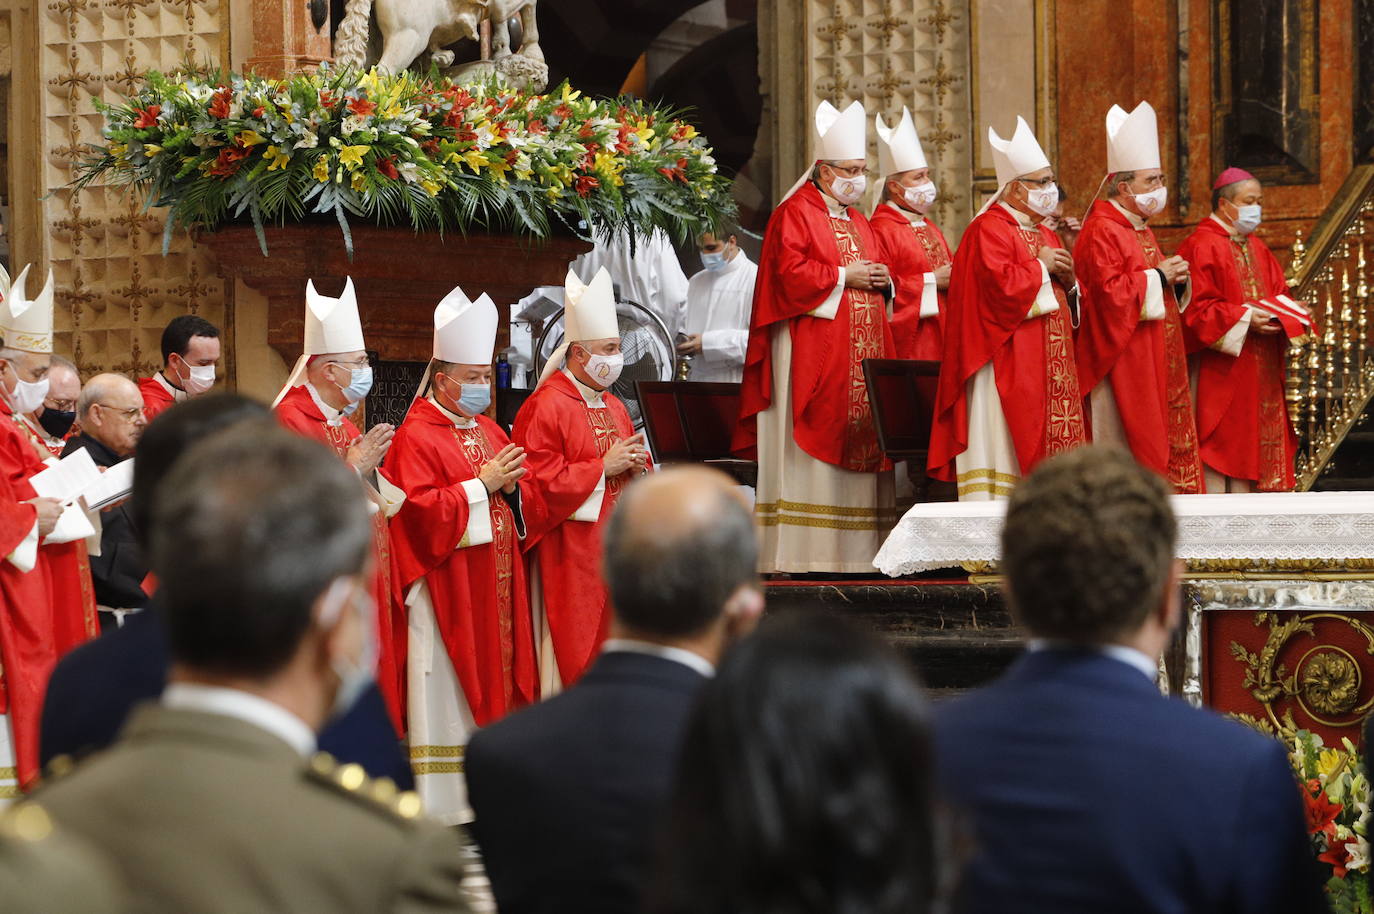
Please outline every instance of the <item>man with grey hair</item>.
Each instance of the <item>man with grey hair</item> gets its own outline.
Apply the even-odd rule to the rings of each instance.
[[[83,388],[77,402],[77,417],[82,427],[81,433],[67,442],[63,457],[84,448],[98,467],[108,468],[131,457],[146,424],[143,399],[136,384],[122,375],[103,373],[91,378]],[[101,512],[100,554],[91,556],[91,570],[101,627],[105,629],[121,624],[124,614],[141,610],[149,597],[141,586],[149,571],[138,542],[136,527],[128,503],[120,503]]]
[[[22,426],[32,439],[48,450],[53,457],[60,456],[76,418],[76,404],[81,388],[81,381],[75,364],[64,356],[52,354],[47,376],[48,388],[46,395],[37,408],[21,416]]]
[[[1155,112],[1143,101],[1129,115],[1115,105],[1107,116],[1109,170],[1107,199],[1095,202],[1074,248],[1082,301],[1080,325],[1075,339],[1080,388],[1088,399],[1093,441],[1123,446],[1146,466],[1165,477],[1178,493],[1201,493],[1203,484],[1180,313],[1188,305],[1188,263],[1178,256],[1165,257],[1147,221],[1164,210],[1167,200],[1166,178],[1161,168]]]
[[[755,571],[758,548],[750,512],[729,479],[717,471],[695,467],[665,470],[634,483],[619,502],[607,526],[604,565],[615,616],[601,655],[577,684],[552,699],[507,717],[472,736],[466,759],[469,795],[476,817],[474,827],[501,914],[627,914],[638,911],[657,824],[664,813],[688,711],[726,645],[752,628],[764,606]]]

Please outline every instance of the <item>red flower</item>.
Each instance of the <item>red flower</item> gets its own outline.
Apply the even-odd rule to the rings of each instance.
[[[589,195],[591,190],[599,186],[599,180],[593,176],[587,175],[576,178],[574,184],[576,192],[579,196],[585,197]]]
[[[1328,849],[1318,856],[1318,860],[1329,864],[1333,867],[1333,875],[1342,879],[1346,877],[1348,869],[1346,865],[1350,859],[1349,843],[1338,843],[1335,824],[1331,823],[1323,830],[1327,841]]]
[[[1344,807],[1340,804],[1331,802],[1326,796],[1319,781],[1312,779],[1307,782],[1304,794],[1304,803],[1308,832],[1314,835],[1321,832],[1333,823]]]
[[[421,143],[420,147],[430,159],[436,158],[439,152],[440,142],[437,138],[431,138]]]
[[[233,176],[240,168],[244,159],[248,157],[252,151],[248,148],[232,147],[227,147],[221,150],[214,165],[209,171],[209,175],[226,178]]]
[[[400,176],[394,164],[396,156],[389,156],[377,161],[377,168],[380,173],[391,180],[398,180]]]
[[[260,105],[254,109],[253,116],[260,118],[264,117],[265,113],[265,106]]]
[[[542,119],[531,119],[527,125],[527,131],[531,134],[537,134],[542,135],[547,133],[547,128]]]
[[[149,128],[157,125],[157,119],[160,113],[160,106],[155,104],[142,109],[137,110],[138,116],[132,125],[136,128]]]
[[[318,94],[318,104],[322,107],[328,108],[333,106],[335,102],[331,92],[328,90],[320,90]]]
[[[669,180],[681,180],[684,184],[688,183],[685,171],[689,161],[685,158],[680,158],[675,167],[670,168],[666,167],[657,170]]]
[[[519,151],[513,148],[505,152],[504,159],[508,165],[515,165],[519,157]]]
[[[211,116],[222,119],[230,117],[230,100],[232,96],[232,90],[226,87],[220,89],[214,93],[208,111]]]
[[[360,117],[368,116],[374,113],[376,109],[376,104],[364,98],[356,98],[350,100],[347,106],[352,113]]]
[[[572,110],[567,104],[561,104],[554,109],[554,114],[564,119],[570,118],[572,114]]]

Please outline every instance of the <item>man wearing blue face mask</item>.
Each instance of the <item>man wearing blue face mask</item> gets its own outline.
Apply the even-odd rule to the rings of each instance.
[[[377,471],[395,432],[393,425],[378,423],[363,435],[350,418],[372,387],[372,369],[365,347],[354,287],[349,277],[339,298],[320,295],[309,280],[306,289],[304,352],[273,405],[278,421],[289,430],[327,445],[364,480],[371,504],[375,551],[373,599],[377,606],[380,647],[377,680],[398,731],[404,733],[401,709],[401,677],[393,621],[397,607],[393,607],[389,536],[386,520],[398,510],[404,495]]]
[[[1254,233],[1261,219],[1262,186],[1254,176],[1239,168],[1229,168],[1217,179],[1213,192],[1213,211],[1184,242],[1179,251],[1193,265],[1194,301],[1183,317],[1196,369],[1196,407],[1199,441],[1208,492],[1291,491],[1295,486],[1294,463],[1297,441],[1288,418],[1284,396],[1288,342],[1312,332],[1311,312],[1290,298],[1283,270],[1265,243]]]
[[[685,321],[686,338],[677,347],[678,355],[692,359],[689,379],[693,381],[736,382],[741,380],[748,337],[757,266],[739,247],[735,233],[722,229],[719,234],[706,233],[701,237],[699,249],[704,270],[691,278],[688,287]]]
[[[525,474],[525,449],[511,443],[498,424],[483,414],[491,403],[492,360],[499,314],[487,294],[472,302],[456,288],[435,309],[434,354],[426,380],[395,437],[384,466],[389,478],[406,493],[406,501],[389,525],[399,584],[407,609],[406,716],[417,785],[429,814],[450,825],[471,820],[462,768],[469,734],[538,698],[538,683],[534,638],[521,547],[525,529],[521,493]]]

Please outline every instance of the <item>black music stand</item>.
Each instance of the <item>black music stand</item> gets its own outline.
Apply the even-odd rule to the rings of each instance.
[[[741,384],[735,383],[675,381],[637,381],[636,386],[647,439],[656,460],[661,464],[682,463],[701,463],[720,469],[744,485],[755,486],[757,479],[757,463],[738,459],[732,454],[730,444],[739,413]]]
[[[907,460],[909,474],[918,493],[918,500],[926,500],[930,482],[925,474],[934,417],[940,362],[897,359],[870,359],[863,360],[864,376],[880,446],[890,460]]]

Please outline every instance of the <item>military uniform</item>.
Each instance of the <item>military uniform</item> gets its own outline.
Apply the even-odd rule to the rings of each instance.
[[[118,879],[110,865],[82,842],[68,834],[56,831],[48,813],[35,802],[0,817],[0,897],[6,914],[116,914],[124,909],[125,898]]]
[[[326,755],[307,762],[296,749],[270,731],[234,716],[147,704],[136,711],[116,746],[40,789],[34,796],[62,828],[80,836],[110,856],[128,884],[139,912],[177,914],[239,914],[262,911],[343,914],[393,912],[466,912],[459,834],[422,818],[418,795],[400,792],[388,781],[369,781],[359,765],[338,765]]]

